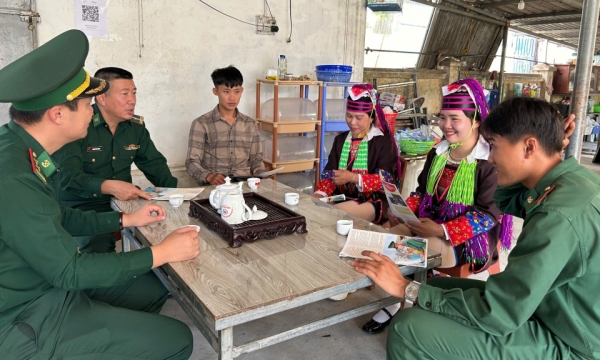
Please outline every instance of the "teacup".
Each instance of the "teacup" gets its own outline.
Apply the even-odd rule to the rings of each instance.
[[[351,220],[338,220],[337,223],[336,229],[338,234],[344,236],[348,234],[349,232],[353,227],[353,221]]]
[[[256,191],[258,187],[260,184],[260,178],[251,178],[247,179],[247,184],[252,191]]]
[[[183,204],[184,200],[184,195],[182,194],[172,194],[174,195],[169,195],[169,201],[171,205],[175,208],[177,208],[181,206]]]
[[[285,193],[284,198],[285,203],[289,205],[297,205],[299,202],[299,196],[301,196],[297,193]]]
[[[198,225],[187,225],[183,227],[191,227],[195,228],[196,232],[200,232],[200,226]]]

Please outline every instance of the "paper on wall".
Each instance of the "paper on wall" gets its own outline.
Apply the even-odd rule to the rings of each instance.
[[[88,37],[104,39],[108,38],[108,30],[107,7],[106,0],[73,0],[75,23],[75,28],[80,30],[85,33]]]

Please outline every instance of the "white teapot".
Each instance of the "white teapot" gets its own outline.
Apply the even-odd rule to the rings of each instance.
[[[220,214],[221,202],[223,198],[224,198],[225,194],[231,191],[237,191],[237,189],[241,193],[243,183],[241,181],[237,184],[232,184],[230,178],[226,176],[225,180],[225,184],[220,185],[211,191],[209,198],[209,201],[212,207],[218,210]]]
[[[246,204],[241,190],[237,189],[225,194],[221,201],[221,218],[228,223],[232,225],[240,224],[251,219],[252,217],[252,211]]]

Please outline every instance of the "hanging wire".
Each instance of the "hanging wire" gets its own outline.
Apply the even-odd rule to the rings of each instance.
[[[242,23],[247,24],[253,26],[258,26],[257,24],[253,24],[248,22],[243,21],[225,13],[219,10],[208,4],[202,0],[198,0],[202,3],[213,10],[226,16]]]
[[[265,3],[271,17],[273,17],[273,15],[271,11],[270,7],[267,0],[264,0]]]
[[[292,0],[289,0],[290,20],[290,33],[288,38],[287,41],[289,44],[291,41],[291,40],[293,29],[292,11]]]

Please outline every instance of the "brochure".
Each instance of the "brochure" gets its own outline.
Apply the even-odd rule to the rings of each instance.
[[[268,177],[272,175],[276,174],[282,171],[283,171],[284,167],[280,167],[273,170],[261,173],[262,174],[257,174],[256,177],[263,178]]]
[[[173,195],[180,194],[184,195],[184,201],[188,201],[193,199],[201,193],[205,189],[200,187],[196,188],[177,188],[155,187],[149,187],[145,189],[145,192],[149,194],[153,200],[169,200],[169,195]]]
[[[393,214],[398,218],[403,220],[403,222],[413,221],[418,222],[419,220],[408,206],[406,202],[401,195],[396,185],[392,183],[386,182],[380,172],[379,175],[384,189],[387,197],[388,203]]]
[[[387,233],[382,233],[362,230],[352,229],[348,235],[346,243],[338,256],[345,257],[369,259],[361,254],[362,251],[367,250],[383,254],[399,265],[405,265],[426,268],[427,264],[427,239],[421,238],[404,236]]]

